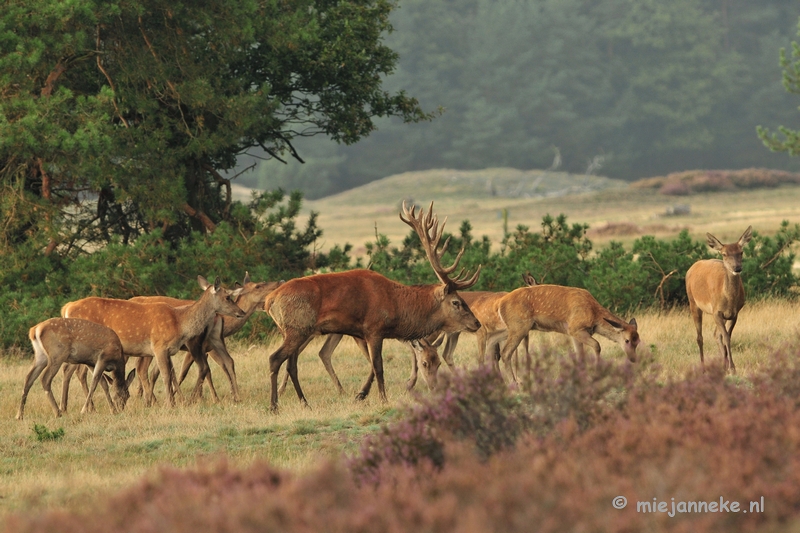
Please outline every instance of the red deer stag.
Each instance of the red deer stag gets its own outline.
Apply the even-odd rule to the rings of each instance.
[[[709,247],[720,252],[723,260],[716,259],[700,260],[693,264],[687,272],[685,280],[690,309],[697,333],[697,342],[700,352],[701,366],[704,366],[702,326],[703,313],[711,314],[715,322],[715,338],[722,356],[725,369],[736,371],[731,352],[731,335],[738,318],[738,314],[745,302],[745,290],[740,275],[742,268],[743,247],[752,239],[752,226],[749,226],[736,243],[724,244],[707,232],[707,242]]]
[[[202,333],[217,313],[241,318],[246,313],[231,301],[226,291],[221,289],[218,277],[214,285],[207,285],[203,277],[198,275],[198,281],[204,289],[202,297],[191,305],[175,308],[161,303],[143,304],[117,299],[91,297],[66,304],[62,309],[62,316],[72,318],[84,318],[104,325],[115,331],[119,337],[126,355],[140,357],[137,369],[145,391],[145,404],[150,406],[152,396],[152,385],[146,377],[150,361],[149,357],[154,357],[165,379],[169,405],[174,406],[173,374],[171,356],[178,352],[186,342]]]
[[[432,214],[433,202],[427,213],[423,210],[417,215],[415,206],[408,210],[404,204],[400,219],[417,231],[430,263],[441,283],[432,285],[405,286],[370,270],[356,270],[338,273],[321,274],[290,280],[267,296],[264,307],[276,323],[283,336],[283,343],[270,357],[271,409],[276,412],[278,404],[278,372],[284,361],[288,360],[288,371],[300,401],[307,404],[297,377],[297,356],[314,336],[328,334],[344,334],[363,339],[367,344],[373,372],[377,380],[380,397],[386,402],[382,355],[382,341],[388,338],[411,340],[423,338],[437,331],[477,330],[481,325],[457,292],[476,284],[480,271],[480,266],[471,277],[462,270],[457,279],[450,278],[464,252],[463,247],[450,267],[443,267],[440,261],[450,239],[439,248],[444,226],[439,227],[438,218]],[[358,395],[363,396],[369,391],[365,387]]]
[[[632,318],[629,324],[607,310],[585,289],[555,285],[537,285],[517,289],[509,293],[496,302],[497,310],[507,329],[507,339],[501,350],[501,358],[516,382],[518,378],[510,362],[511,356],[521,341],[532,330],[563,333],[572,337],[574,348],[583,357],[585,345],[591,347],[599,362],[601,346],[593,337],[595,333],[605,337],[619,344],[631,362],[636,362],[636,349],[640,342],[636,320]]]
[[[57,405],[51,389],[52,380],[64,363],[93,366],[93,377],[82,412],[87,412],[93,395],[98,383],[102,385],[113,414],[123,410],[129,397],[128,387],[135,374],[133,369],[126,380],[125,373],[126,359],[123,354],[121,342],[116,333],[107,327],[86,320],[78,319],[52,318],[38,324],[29,330],[29,337],[34,350],[34,362],[24,381],[23,393],[16,418],[22,421],[24,414],[24,409],[28,393],[35,380],[41,375],[42,384],[56,417],[61,417],[62,411]],[[113,376],[114,398],[109,392],[104,375],[104,371],[111,371]]]

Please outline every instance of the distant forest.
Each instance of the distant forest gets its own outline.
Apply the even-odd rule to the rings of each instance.
[[[385,119],[371,136],[349,147],[320,136],[295,141],[304,163],[260,159],[242,160],[238,170],[255,165],[237,181],[258,188],[302,189],[309,199],[335,193],[399,172],[437,168],[474,169],[503,166],[527,169],[556,167],[569,172],[592,173],[630,180],[694,168],[732,169],[758,166],[800,171],[800,159],[769,152],[756,135],[756,127],[800,126],[799,98],[783,88],[778,51],[797,39],[800,4],[795,0],[487,0],[402,0],[390,17],[395,30],[385,41],[400,57],[399,68],[383,85],[389,91],[403,90],[420,101],[425,111],[443,110],[435,120],[412,125]]]

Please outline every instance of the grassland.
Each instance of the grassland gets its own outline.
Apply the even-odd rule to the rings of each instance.
[[[565,213],[571,222],[589,223],[590,238],[599,245],[615,240],[627,243],[644,234],[670,238],[687,228],[693,237],[700,239],[709,231],[724,241],[737,238],[750,223],[761,234],[775,233],[783,219],[800,222],[800,186],[787,185],[771,189],[696,194],[688,197],[663,196],[650,190],[634,189],[619,181],[557,173],[549,174],[539,185],[534,196],[513,198],[488,195],[485,184],[491,179],[509,190],[514,184],[535,181],[541,173],[492,169],[478,172],[445,170],[400,174],[352,190],[305,204],[305,209],[319,212],[319,225],[324,231],[321,249],[348,242],[354,245],[356,255],[364,255],[364,243],[374,240],[375,231],[387,235],[393,243],[399,244],[410,229],[397,219],[401,200],[410,198],[423,206],[435,199],[437,213],[449,219],[448,229],[456,232],[461,220],[469,220],[476,236],[487,235],[498,246],[503,234],[503,210],[507,210],[509,231],[520,223],[536,229],[544,215]],[[667,209],[680,204],[690,205],[690,215],[664,217]]]
[[[317,341],[300,357],[299,372],[311,409],[302,408],[291,389],[282,396],[279,415],[268,413],[267,357],[276,344],[265,346],[232,345],[244,401],[234,405],[220,371],[214,366],[217,388],[224,398],[218,405],[207,400],[170,409],[162,404],[148,410],[139,399],[132,398],[123,414],[111,415],[102,396],[96,397],[98,413],[80,415],[80,388],[73,382],[69,414],[55,420],[38,382],[29,397],[24,422],[14,419],[23,379],[30,363],[27,359],[3,359],[0,368],[0,516],[13,511],[36,512],[48,508],[88,509],[92,501],[155,473],[157,465],[191,466],[225,456],[232,464],[245,466],[257,459],[302,472],[324,458],[357,451],[362,435],[374,431],[414,397],[405,391],[405,381],[411,366],[406,347],[394,341],[386,341],[388,405],[382,405],[374,395],[359,404],[352,399],[369,367],[352,342],[344,342],[333,360],[348,396],[339,397],[315,354],[322,342]],[[794,303],[774,301],[745,306],[733,337],[733,347],[739,380],[756,370],[774,350],[797,339],[799,321]],[[699,363],[691,320],[685,310],[641,313],[637,316],[644,347],[661,364],[664,378],[679,377]],[[463,335],[456,354],[457,367],[476,366],[477,352],[473,336]],[[536,333],[531,336],[533,347],[548,345],[566,353],[570,346],[566,336]],[[40,423],[52,430],[64,427],[65,437],[55,441],[38,442],[31,427]],[[707,363],[720,358],[711,337],[711,324],[706,324]],[[622,351],[615,345],[601,339],[604,357],[624,359]],[[60,378],[55,379],[55,389],[60,391]]]
[[[300,358],[299,375],[312,408],[303,409],[290,389],[281,399],[281,412],[275,416],[268,411],[267,359],[279,340],[255,346],[230,343],[244,400],[236,405],[230,400],[229,387],[218,367],[211,365],[222,402],[183,403],[172,410],[162,404],[148,410],[134,397],[123,414],[111,415],[100,392],[95,397],[99,412],[80,415],[81,392],[73,381],[70,409],[65,417],[55,420],[38,382],[29,395],[25,422],[14,419],[24,377],[30,365],[30,354],[0,357],[0,518],[11,511],[33,513],[50,508],[88,509],[95,500],[153,474],[159,465],[189,466],[226,457],[232,464],[244,466],[261,459],[292,470],[306,470],[323,458],[357,451],[361,439],[414,399],[404,388],[411,362],[406,348],[393,340],[385,342],[386,376],[389,403],[383,406],[374,395],[361,403],[352,400],[369,368],[351,341],[344,342],[333,360],[348,395],[339,397],[315,354],[323,341],[315,341]],[[319,224],[325,231],[323,247],[351,241],[357,248],[374,237],[375,225],[396,243],[409,232],[396,216],[400,199],[411,197],[420,204],[435,199],[438,214],[449,216],[452,231],[463,218],[472,221],[475,235],[487,235],[499,243],[502,230],[501,209],[509,211],[509,228],[521,223],[536,227],[544,214],[566,213],[572,222],[588,222],[596,232],[590,236],[599,246],[613,238],[625,242],[646,233],[669,238],[685,227],[698,239],[710,230],[724,241],[737,238],[748,224],[765,235],[774,232],[781,220],[800,221],[800,187],[696,195],[678,199],[632,189],[608,179],[561,176],[550,185],[542,180],[535,190],[552,196],[510,199],[486,196],[487,175],[441,171],[388,178],[360,189],[310,203],[306,207],[320,212]],[[796,342],[800,323],[795,302],[771,301],[747,304],[732,338],[738,375],[729,379],[744,379],[784,344]],[[636,316],[644,343],[642,349],[662,365],[663,378],[679,377],[699,363],[694,330],[686,309],[641,312]],[[475,337],[463,335],[456,354],[457,367],[476,365]],[[571,345],[563,335],[532,333],[532,346],[550,345],[565,354]],[[36,440],[32,425],[41,423],[52,430],[64,427],[64,438],[43,442]],[[491,175],[498,189],[533,176],[498,171]],[[691,204],[692,215],[666,218],[656,216],[678,202]],[[708,319],[705,329],[708,360],[719,360]],[[604,357],[623,359],[622,350],[601,338]],[[579,187],[594,191],[557,197],[577,178]],[[54,392],[60,391],[60,378],[55,378]]]

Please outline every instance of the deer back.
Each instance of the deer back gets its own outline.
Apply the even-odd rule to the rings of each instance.
[[[439,329],[466,329],[461,324],[480,327],[468,307],[457,293],[445,291],[443,285],[404,286],[370,270],[353,270],[345,272],[315,275],[288,281],[267,296],[264,307],[282,330],[288,328],[320,334],[339,333],[360,337],[379,336],[386,338],[415,339],[424,337]]]

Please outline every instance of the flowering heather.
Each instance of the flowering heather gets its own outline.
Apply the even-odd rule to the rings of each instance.
[[[672,381],[659,382],[653,364],[635,364],[539,354],[523,366],[524,384],[512,391],[489,369],[454,375],[444,392],[422,399],[402,417],[365,442],[362,454],[349,460],[323,464],[305,474],[289,474],[258,463],[241,470],[225,464],[189,471],[163,469],[158,476],[106,500],[94,502],[86,514],[54,512],[35,517],[13,516],[0,526],[7,533],[43,531],[226,532],[280,531],[285,532],[530,532],[590,531],[719,532],[783,531],[797,529],[800,515],[800,348],[790,346],[768,357],[757,374],[733,378],[714,365]],[[622,509],[611,505],[622,497],[628,502]],[[676,512],[658,511],[655,501]],[[688,510],[687,501],[705,506]]]

